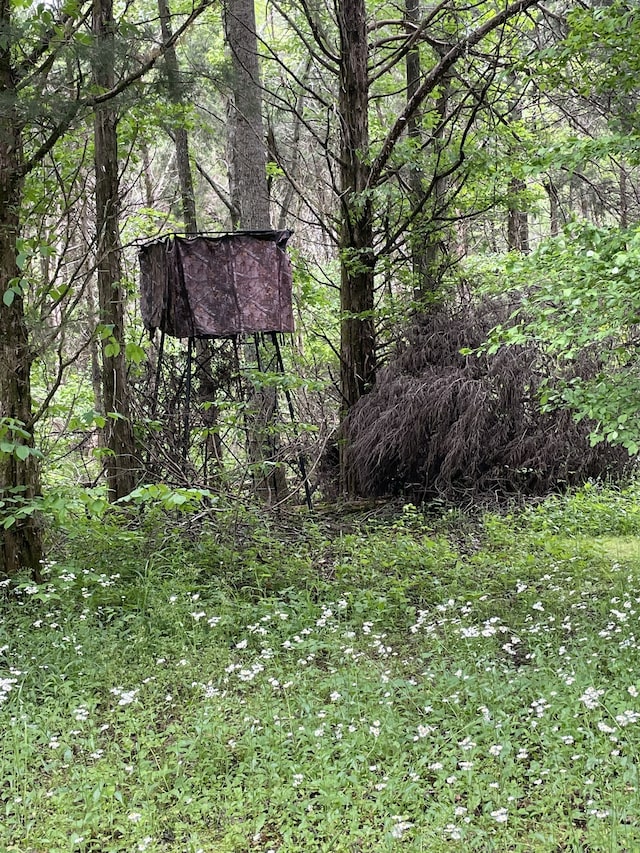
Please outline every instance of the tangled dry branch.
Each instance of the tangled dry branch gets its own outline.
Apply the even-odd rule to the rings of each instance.
[[[622,475],[631,463],[625,450],[601,444],[591,447],[587,438],[594,424],[583,421],[578,424],[567,410],[540,411],[539,392],[542,381],[553,379],[552,366],[538,347],[531,345],[504,347],[493,355],[461,355],[462,348],[475,349],[485,342],[490,329],[507,318],[511,308],[497,301],[485,301],[479,304],[442,308],[414,323],[395,357],[379,375],[375,389],[352,409],[344,426],[346,467],[360,494],[369,497],[402,493],[416,500],[439,497],[458,502],[481,497],[503,498],[512,495],[542,495],[595,478]],[[587,377],[597,369],[597,353],[586,352],[569,367],[573,375]]]

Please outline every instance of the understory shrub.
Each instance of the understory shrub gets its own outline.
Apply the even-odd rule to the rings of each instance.
[[[345,424],[345,460],[349,476],[362,496],[403,494],[419,500],[437,496],[459,503],[479,498],[524,495],[541,496],[594,479],[622,476],[630,467],[630,457],[624,449],[588,442],[594,425],[585,419],[578,422],[564,409],[542,410],[539,392],[553,382],[555,367],[533,343],[507,347],[494,352],[478,352],[492,328],[505,320],[513,308],[498,300],[485,300],[480,303],[444,307],[419,319],[412,327],[394,359],[380,373],[375,388],[352,409]],[[562,375],[565,381],[573,375],[584,378],[597,370],[598,353],[585,350]]]

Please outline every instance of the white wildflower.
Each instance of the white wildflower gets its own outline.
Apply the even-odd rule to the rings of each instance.
[[[600,696],[604,695],[604,690],[593,688],[595,687],[588,687],[583,694],[579,697],[581,702],[589,709],[595,709],[598,705]]]

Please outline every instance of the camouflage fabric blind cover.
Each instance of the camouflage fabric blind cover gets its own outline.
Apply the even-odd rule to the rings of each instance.
[[[148,330],[160,329],[170,335],[183,338],[230,337],[238,334],[260,332],[293,332],[291,264],[285,250],[291,231],[270,231],[242,232],[218,237],[199,236],[191,237],[173,236],[151,242],[142,247],[139,253],[142,320]]]

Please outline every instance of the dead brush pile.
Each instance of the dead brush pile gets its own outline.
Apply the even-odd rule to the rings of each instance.
[[[346,470],[360,495],[367,497],[403,494],[415,501],[438,497],[457,503],[486,498],[500,499],[515,495],[540,496],[596,478],[622,476],[631,466],[626,450],[602,444],[591,447],[587,438],[594,425],[586,420],[577,424],[566,409],[541,413],[538,394],[541,383],[550,378],[550,366],[541,350],[532,345],[505,347],[493,355],[461,355],[460,349],[481,347],[493,326],[506,320],[511,309],[495,300],[473,305],[445,307],[413,324],[395,357],[379,374],[375,388],[352,409],[345,423]],[[597,370],[597,354],[587,352],[571,368],[573,376],[589,377]]]

